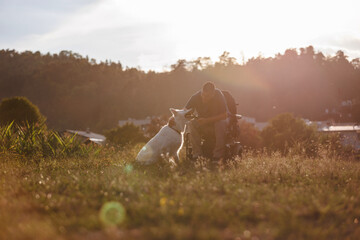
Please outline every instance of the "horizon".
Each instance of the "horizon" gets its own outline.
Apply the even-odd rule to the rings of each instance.
[[[311,45],[315,51],[321,51],[325,56],[334,55],[339,49],[352,59],[360,57],[360,15],[356,13],[360,3],[353,0],[344,1],[340,3],[336,1],[302,1],[290,2],[279,0],[270,2],[261,0],[257,1],[218,1],[185,1],[175,6],[170,2],[163,0],[151,2],[140,0],[133,1],[99,0],[84,0],[73,2],[69,0],[44,2],[37,0],[32,1],[18,0],[9,2],[0,0],[0,49],[13,49],[20,52],[27,51],[56,54],[63,50],[69,51],[101,61],[119,62],[125,67],[136,68],[147,71],[165,72],[179,59],[194,60],[198,57],[210,57],[214,62],[226,50],[241,63],[253,57],[272,57],[291,48],[304,48]]]
[[[39,52],[43,56],[48,54],[52,55],[57,55],[64,51],[66,52],[70,52],[73,54],[77,54],[86,59],[87,57],[89,62],[93,61],[97,64],[105,63],[106,61],[109,63],[121,64],[123,70],[130,69],[134,68],[145,73],[152,72],[160,73],[169,72],[172,70],[170,66],[167,67],[163,66],[163,69],[159,71],[152,69],[144,69],[139,66],[124,66],[122,62],[119,60],[115,62],[110,59],[101,60],[90,57],[92,56],[85,55],[69,50],[64,49],[57,52],[46,52],[28,50],[20,51],[16,49],[11,49],[0,49],[0,51],[14,51],[20,54],[30,51],[32,53]],[[275,58],[279,54],[284,55],[286,50],[296,50],[297,54],[300,55],[300,48],[306,49],[308,47],[314,47],[311,45],[298,48],[288,48],[281,52],[276,53],[271,56],[266,56],[261,55],[253,56],[244,60],[243,58],[241,62],[238,59],[232,56],[230,52],[228,57],[235,59],[235,65],[239,65],[242,66],[246,64],[250,59],[261,57],[262,59],[271,58]],[[199,58],[203,58],[205,56],[201,56],[191,59],[178,59],[170,65],[178,63],[178,60],[185,60],[186,62],[190,62],[195,60]],[[332,54],[323,55],[325,58],[334,57],[339,50],[345,52],[341,49],[339,49]],[[355,59],[359,59],[359,57],[355,58],[350,58],[345,53],[345,56],[349,62]],[[215,60],[210,57],[211,66],[213,65],[220,60]],[[315,53],[325,53],[318,50],[318,51],[314,48]],[[217,58],[218,58],[222,55],[220,54]],[[199,70],[204,70],[204,68]],[[222,52],[225,53],[226,51]]]

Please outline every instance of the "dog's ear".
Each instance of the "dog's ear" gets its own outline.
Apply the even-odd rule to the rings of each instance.
[[[193,108],[188,109],[187,108],[183,109],[186,110],[186,114],[191,114],[195,111],[194,110]]]
[[[169,109],[172,114],[174,115],[178,114],[177,113],[176,109],[172,108]]]
[[[191,109],[187,109],[185,108],[186,111],[185,116],[186,118],[190,118],[192,115],[194,111],[194,109],[190,108]]]

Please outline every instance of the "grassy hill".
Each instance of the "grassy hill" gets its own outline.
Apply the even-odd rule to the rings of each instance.
[[[360,162],[322,157],[311,159],[298,156],[287,157],[247,154],[228,165],[212,169],[206,160],[190,163],[183,163],[175,169],[164,164],[148,167],[135,166],[133,160],[141,145],[117,151],[108,149],[87,158],[66,157],[50,159],[31,159],[7,153],[0,154],[0,239],[206,239],[357,239],[360,235],[360,191]]]

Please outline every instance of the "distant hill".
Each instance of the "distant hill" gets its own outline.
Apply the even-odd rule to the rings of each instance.
[[[62,51],[58,54],[42,54],[38,52],[18,52],[14,50],[0,50],[0,98],[16,96],[25,96],[38,106],[41,112],[46,116],[49,127],[57,129],[87,129],[101,131],[114,127],[119,119],[142,118],[153,115],[169,114],[169,107],[183,107],[190,96],[201,87],[205,81],[213,81],[220,88],[228,90],[232,93],[238,103],[238,113],[254,117],[262,122],[281,112],[292,112],[299,116],[316,120],[326,119],[325,110],[337,109],[342,101],[351,100],[355,105],[351,116],[343,116],[344,121],[359,121],[358,109],[360,86],[360,59],[349,60],[341,50],[334,56],[325,56],[320,52],[315,52],[312,46],[304,48],[287,50],[283,53],[270,58],[257,57],[240,64],[226,52],[213,64],[209,58],[201,57],[193,61],[180,60],[172,66],[171,71],[158,73],[153,71],[145,72],[135,68],[124,68],[121,63],[105,62],[98,63],[94,60],[69,51]]]

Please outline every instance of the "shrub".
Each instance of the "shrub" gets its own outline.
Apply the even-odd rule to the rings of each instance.
[[[147,128],[145,132],[145,136],[151,138],[155,136],[158,133],[162,126],[164,126],[167,122],[169,117],[165,115],[163,115],[159,117],[152,118],[150,123]]]
[[[307,156],[313,156],[317,154],[318,141],[315,127],[307,126],[303,120],[296,118],[290,113],[285,113],[277,116],[270,120],[270,124],[262,131],[261,135],[263,139],[264,145],[268,150],[281,152],[284,156],[291,152],[298,154],[304,154]]]
[[[58,157],[67,157],[71,156],[86,157],[93,152],[98,152],[100,148],[85,145],[75,139],[75,136],[62,136],[54,131],[49,131],[41,125],[32,125],[28,123],[22,126],[12,123],[5,126],[0,126],[0,152],[6,152],[18,154],[24,156]]]
[[[4,126],[10,124],[8,123],[14,122],[15,124],[24,126],[27,122],[32,125],[37,123],[40,124],[45,122],[45,118],[40,112],[37,106],[32,103],[25,97],[14,97],[12,98],[6,98],[1,101],[0,106],[0,125]]]
[[[240,121],[239,124],[240,131],[239,136],[239,140],[242,146],[252,149],[257,149],[261,148],[262,144],[262,140],[261,138],[260,131],[252,124],[244,121]]]
[[[132,124],[127,123],[124,126],[115,128],[110,130],[106,132],[105,133],[106,138],[109,143],[114,145],[123,146],[130,144],[134,144],[142,142],[146,142],[148,140],[144,135],[140,128]]]
[[[340,133],[327,133],[325,134],[321,134],[319,138],[320,145],[323,151],[324,149],[325,151],[326,157],[335,158],[339,158],[337,157],[343,158],[347,158],[351,157],[356,156],[356,152],[352,145],[344,145],[342,142],[342,137]]]

